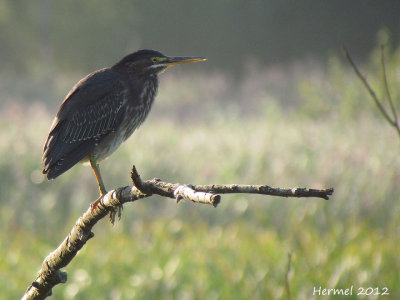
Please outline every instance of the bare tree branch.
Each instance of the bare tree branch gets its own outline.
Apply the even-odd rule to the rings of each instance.
[[[381,61],[383,77],[383,80],[386,92],[393,116],[393,118],[390,116],[384,107],[381,100],[377,96],[375,92],[371,87],[366,79],[359,70],[350,55],[347,49],[343,47],[345,57],[348,61],[352,67],[355,73],[367,90],[377,106],[379,110],[390,125],[394,127],[398,134],[400,139],[400,125],[399,125],[397,113],[394,106],[388,86],[386,71],[384,60],[384,48],[382,45],[381,52]]]
[[[66,283],[68,274],[60,269],[67,266],[81,248],[85,245],[88,240],[94,236],[92,229],[98,221],[105,217],[110,212],[111,219],[115,218],[115,211],[125,203],[135,201],[155,194],[175,199],[176,201],[185,200],[217,206],[221,199],[220,193],[251,193],[284,197],[317,197],[329,200],[329,195],[333,195],[333,188],[322,190],[299,188],[288,189],[274,188],[264,185],[195,185],[163,182],[159,179],[154,179],[146,181],[142,181],[135,167],[133,166],[131,176],[134,186],[129,186],[118,188],[107,193],[101,200],[95,209],[89,208],[77,221],[68,235],[60,245],[44,259],[42,266],[36,279],[28,288],[22,299],[44,299],[51,295],[53,287],[60,283]]]

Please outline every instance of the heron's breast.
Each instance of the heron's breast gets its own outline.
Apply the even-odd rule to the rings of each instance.
[[[150,111],[157,92],[157,83],[150,80],[143,85],[138,98],[128,98],[126,104],[126,109],[124,119],[117,130],[109,133],[107,135],[100,139],[93,152],[93,154],[97,160],[101,160],[112,154],[123,142],[127,140],[140,125],[144,122]]]

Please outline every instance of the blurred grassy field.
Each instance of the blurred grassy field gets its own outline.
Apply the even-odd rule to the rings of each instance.
[[[399,140],[395,133],[376,112],[372,102],[350,70],[334,58],[324,66],[310,64],[265,70],[250,67],[245,79],[234,80],[223,74],[196,75],[182,71],[163,77],[154,110],[144,126],[109,159],[101,164],[107,188],[128,185],[131,165],[135,163],[143,179],[158,177],[167,181],[202,184],[209,183],[226,183],[267,184],[278,187],[336,188],[330,201],[315,199],[294,199],[241,195],[224,195],[218,209],[190,203],[175,203],[171,200],[155,197],[124,206],[123,219],[113,227],[105,219],[94,228],[95,235],[67,268],[68,282],[55,288],[53,299],[287,299],[285,280],[289,252],[293,254],[289,283],[293,299],[319,299],[313,293],[314,288],[354,288],[354,294],[344,299],[364,299],[355,295],[358,287],[387,288],[390,294],[381,299],[400,299],[400,236],[399,217],[400,173]],[[37,98],[28,103],[8,98],[2,107],[0,122],[0,240],[0,289],[3,299],[15,299],[21,296],[36,274],[44,257],[60,243],[79,216],[97,196],[97,187],[91,169],[79,165],[53,182],[46,182],[40,174],[41,149],[59,101],[48,108]],[[395,53],[388,59],[394,98],[398,100],[399,55]],[[373,56],[370,65],[364,67],[372,76],[371,81],[377,85],[379,73]],[[58,83],[64,94],[73,82]]]

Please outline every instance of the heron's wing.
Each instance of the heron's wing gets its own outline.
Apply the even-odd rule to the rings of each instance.
[[[44,147],[42,162],[43,173],[50,179],[54,178],[65,172],[92,152],[96,144],[105,136],[112,131],[116,130],[122,121],[125,111],[124,103],[125,95],[125,90],[117,74],[108,69],[104,69],[90,75],[79,82],[68,95],[61,106],[53,123],[47,140]]]
[[[123,109],[124,97],[124,91],[112,91],[102,96],[101,100],[85,107],[77,111],[69,118],[65,122],[64,129],[63,127],[61,138],[64,143],[72,144],[78,142],[95,139],[95,140],[112,131],[115,130],[119,123],[121,115],[120,111]]]

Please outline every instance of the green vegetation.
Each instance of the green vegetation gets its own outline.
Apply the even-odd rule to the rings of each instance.
[[[396,134],[383,120],[349,68],[334,58],[325,67],[305,65],[283,70],[250,70],[246,81],[235,82],[223,74],[197,75],[178,71],[162,78],[159,96],[151,116],[141,129],[109,159],[101,164],[107,188],[129,185],[130,166],[135,163],[143,179],[158,177],[168,181],[192,183],[261,183],[284,187],[302,186],[319,188],[334,187],[336,191],[330,201],[315,199],[293,199],[240,195],[224,195],[218,209],[190,203],[175,203],[171,199],[152,198],[124,206],[123,219],[113,227],[105,220],[94,228],[95,235],[67,268],[68,282],[55,288],[53,299],[286,299],[285,280],[288,252],[294,253],[289,280],[293,299],[311,299],[314,288],[354,288],[354,294],[345,299],[360,299],[355,294],[358,287],[387,287],[390,294],[381,299],[400,299],[399,219],[400,171],[399,141]],[[97,186],[91,169],[79,165],[53,182],[44,181],[40,173],[41,148],[54,113],[35,100],[28,104],[10,99],[0,112],[0,241],[0,289],[3,299],[15,299],[21,296],[34,277],[44,257],[59,244],[79,216],[97,196]],[[388,68],[394,97],[398,103],[400,56],[398,51],[388,55]],[[363,66],[376,88],[380,74],[376,65]]]

